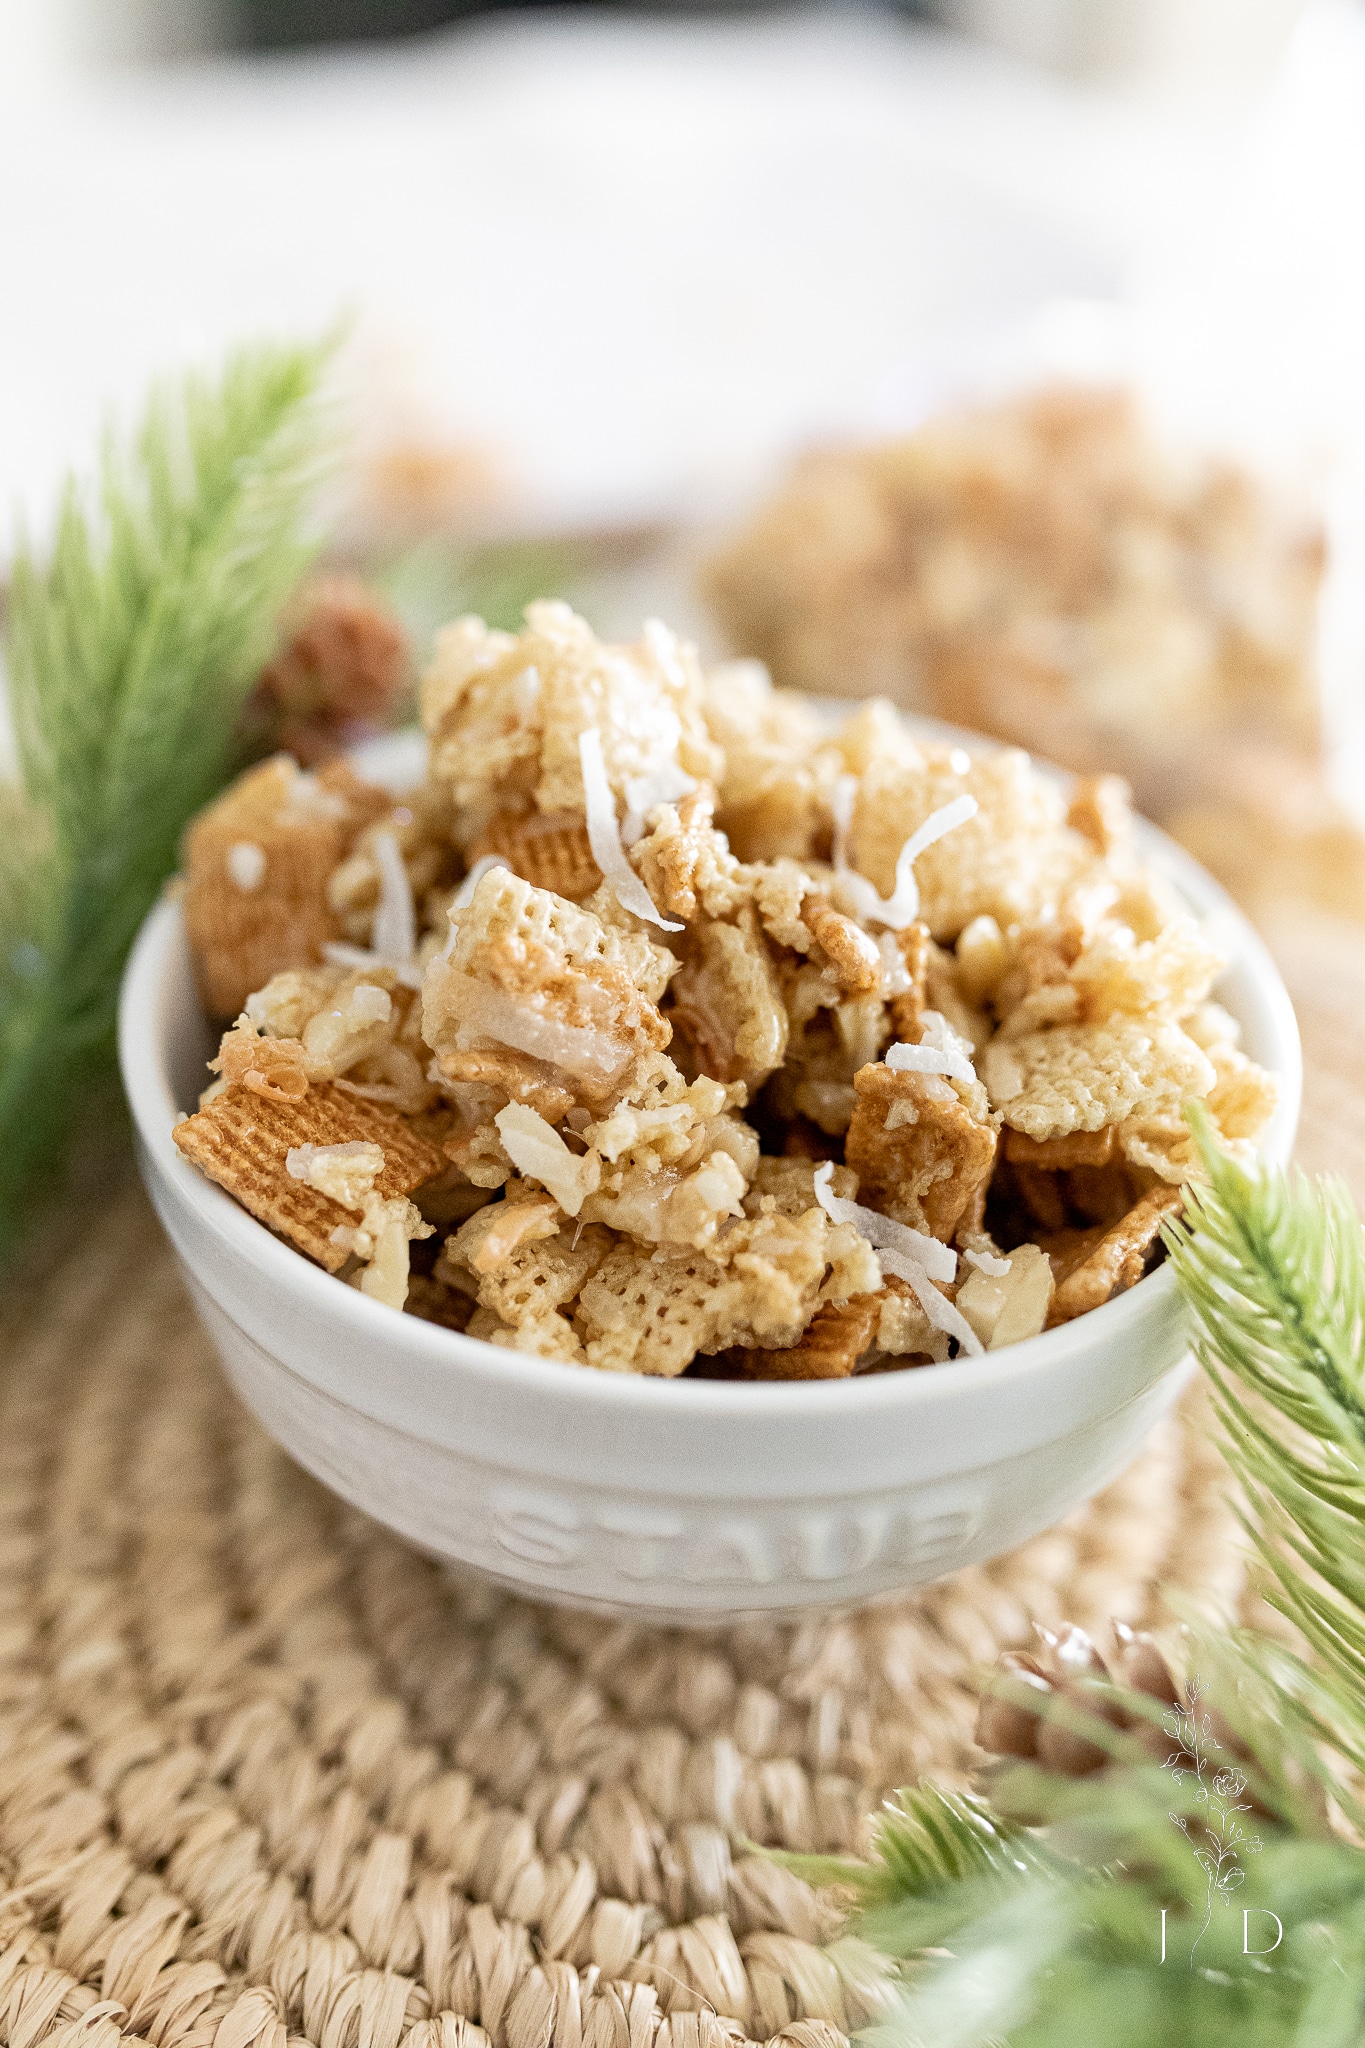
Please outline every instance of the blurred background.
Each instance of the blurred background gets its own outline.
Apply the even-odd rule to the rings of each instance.
[[[612,633],[657,610],[719,652],[761,656],[781,683],[851,695],[868,691],[1026,743],[1073,766],[1112,765],[1257,913],[1285,962],[1307,1029],[1365,1084],[1365,0],[928,0],[905,6],[487,6],[432,0],[0,0],[0,561],[19,513],[41,534],[66,465],[86,462],[107,408],[131,409],[154,371],[257,332],[314,333],[347,316],[341,376],[356,452],[338,508],[338,552],[386,592],[420,648],[435,622],[468,604],[510,618],[524,596],[559,589]],[[1308,1105],[1312,1126],[1341,1122],[1326,1096]],[[1348,1163],[1365,1189],[1365,1135]]]

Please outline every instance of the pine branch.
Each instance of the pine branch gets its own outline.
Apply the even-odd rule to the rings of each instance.
[[[1316,1741],[1326,1737],[1355,1771],[1365,1767],[1365,1402],[1365,1239],[1348,1193],[1339,1182],[1288,1182],[1281,1175],[1251,1173],[1217,1151],[1196,1112],[1194,1122],[1210,1180],[1192,1196],[1187,1222],[1170,1230],[1171,1261],[1195,1317],[1194,1348],[1211,1384],[1225,1458],[1243,1487],[1242,1519],[1266,1577],[1268,1597],[1312,1651],[1312,1664],[1245,1631],[1240,1639],[1247,1672],[1271,1674],[1286,1719]]]
[[[23,791],[6,799],[6,810],[22,821],[22,843],[5,846],[0,892],[0,1253],[12,1244],[38,1186],[51,1180],[90,1086],[111,1058],[119,973],[138,926],[174,863],[180,832],[235,767],[233,734],[246,695],[271,646],[278,611],[315,549],[305,523],[329,440],[318,390],[328,348],[256,347],[239,351],[216,382],[194,375],[155,390],[134,439],[107,438],[96,488],[66,485],[50,557],[43,565],[23,542],[12,569],[6,653]]]
[[[901,1958],[943,1940],[1030,1876],[1041,1876],[1052,1869],[1052,1859],[1030,1832],[995,1813],[983,1799],[930,1785],[903,1791],[885,1805],[874,1826],[870,1860],[767,1850],[763,1852],[813,1885],[847,1891],[854,1903],[856,1937],[885,1956]]]
[[[1243,1517],[1273,1602],[1298,1631],[1304,1655],[1264,1631],[1197,1622],[1189,1635],[1190,1667],[1247,1753],[1246,1770],[1189,1711],[1171,1732],[1181,1784],[1160,1763],[1134,1761],[1134,1740],[1111,1722],[1162,1716],[1153,1699],[1094,1680],[1094,1706],[1033,1695],[1033,1708],[1083,1733],[1112,1759],[1096,1775],[1075,1780],[1022,1764],[997,1778],[989,1806],[918,1791],[903,1798],[912,1824],[884,1823],[872,1867],[848,1884],[863,1910],[855,1931],[899,1957],[949,1939],[952,1957],[929,1967],[912,1963],[904,2003],[870,2038],[880,2048],[976,2048],[1007,2036],[1012,2048],[1065,2048],[1090,2039],[1117,2048],[1197,2041],[1201,2048],[1353,2048],[1365,2035],[1365,1851],[1331,1831],[1334,1811],[1365,1835],[1365,1807],[1351,1781],[1365,1774],[1365,1260],[1360,1223],[1343,1189],[1245,1169],[1214,1150],[1205,1119],[1192,1114],[1209,1178],[1167,1240],[1193,1322],[1193,1345],[1213,1388],[1223,1453],[1243,1489]],[[1245,1954],[1243,1908],[1284,1931],[1268,1961]]]

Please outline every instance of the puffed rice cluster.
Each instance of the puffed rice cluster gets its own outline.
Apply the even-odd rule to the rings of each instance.
[[[1209,997],[1222,963],[1195,919],[1135,855],[1125,786],[1097,777],[1064,796],[1015,749],[968,753],[917,738],[885,703],[863,705],[831,736],[816,710],[743,663],[704,674],[693,650],[655,621],[633,647],[605,646],[564,603],[540,602],[515,636],[465,617],[444,630],[422,688],[428,779],[400,801],[337,764],[310,775],[282,755],[249,772],[194,823],[185,847],[184,911],[205,1008],[228,1028],[199,1110],[176,1129],[180,1149],[286,1240],[375,1299],[512,1350],[603,1370],[744,1379],[828,1378],[948,1360],[1025,1339],[1100,1304],[1148,1271],[1195,1159],[1182,1104],[1201,1098],[1225,1144],[1246,1153],[1274,1107],[1274,1082],[1239,1051],[1235,1021]]]

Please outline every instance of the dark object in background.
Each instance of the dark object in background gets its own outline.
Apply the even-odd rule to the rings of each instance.
[[[233,0],[234,42],[240,47],[259,49],[299,47],[327,43],[397,39],[428,32],[471,13],[485,11],[490,0]]]
[[[258,681],[243,718],[243,733],[253,754],[285,749],[306,767],[326,760],[392,724],[411,667],[407,636],[395,612],[359,579],[344,575],[318,575],[302,587],[293,602],[283,644]]]
[[[232,0],[232,41],[239,47],[262,50],[339,43],[400,39],[425,33],[467,17],[498,11],[519,11],[538,0]],[[678,15],[751,13],[766,0],[761,0],[660,0],[637,0],[637,4],[620,11]],[[891,0],[896,11],[918,15],[926,13],[926,0]],[[566,0],[569,6],[582,5],[584,0]]]

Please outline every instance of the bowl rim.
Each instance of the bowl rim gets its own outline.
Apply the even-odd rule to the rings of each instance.
[[[185,945],[181,904],[169,890],[147,915],[130,954],[119,995],[119,1064],[139,1140],[168,1195],[234,1258],[296,1297],[298,1308],[321,1323],[341,1322],[369,1345],[403,1349],[414,1366],[495,1383],[504,1395],[520,1389],[535,1399],[599,1400],[617,1415],[658,1413],[662,1402],[699,1419],[816,1418],[828,1412],[908,1411],[933,1401],[982,1395],[1065,1364],[1079,1352],[1121,1346],[1138,1328],[1175,1312],[1175,1279],[1169,1262],[1113,1300],[1053,1330],[978,1358],[834,1381],[726,1382],[566,1369],[566,1362],[532,1357],[395,1311],[346,1286],[287,1244],[181,1156],[170,1134],[185,1113],[174,1099],[169,1078],[164,986],[178,949]],[[1267,1163],[1284,1165],[1292,1150],[1302,1090],[1302,1053],[1295,1014],[1282,979],[1262,939],[1226,892],[1184,849],[1148,821],[1138,818],[1139,843],[1147,856],[1221,938],[1230,963],[1251,973],[1276,1057],[1268,1063],[1280,1086],[1280,1098],[1259,1150]],[[360,764],[385,781],[385,764],[412,753],[412,736],[400,733],[380,742]],[[920,729],[965,745],[999,748],[1000,742],[931,720],[911,721]],[[1038,769],[1063,774],[1040,760]]]

